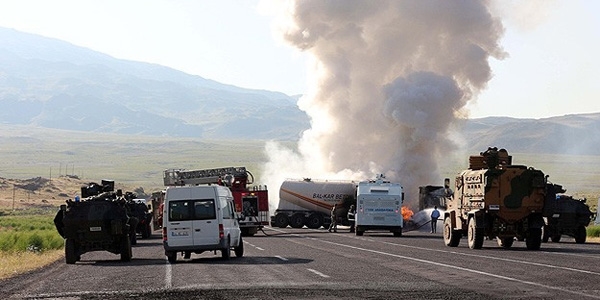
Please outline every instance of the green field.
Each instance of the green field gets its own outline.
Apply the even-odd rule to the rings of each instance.
[[[21,212],[17,215],[0,215],[0,252],[15,253],[28,251],[33,252],[43,252],[49,250],[61,249],[64,245],[63,239],[58,233],[53,222],[54,214],[39,215]]]

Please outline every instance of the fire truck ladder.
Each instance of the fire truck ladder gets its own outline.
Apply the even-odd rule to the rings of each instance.
[[[203,184],[220,183],[222,180],[225,184],[228,179],[244,176],[247,176],[248,173],[245,167],[223,167],[225,168],[220,168],[196,170],[174,169],[168,169],[164,171],[164,185],[167,186],[196,185]]]

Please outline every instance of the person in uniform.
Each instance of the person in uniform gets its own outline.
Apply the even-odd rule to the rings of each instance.
[[[356,212],[355,205],[351,205],[349,209],[347,214],[347,218],[350,224],[350,233],[355,232],[355,216]]]
[[[431,233],[436,233],[437,223],[438,218],[440,217],[440,213],[436,206],[434,206],[434,209],[431,214]]]
[[[331,222],[328,230],[330,233],[333,229],[334,232],[337,232],[337,204],[334,204],[331,211]]]

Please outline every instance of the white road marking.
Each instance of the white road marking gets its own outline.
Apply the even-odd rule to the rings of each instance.
[[[274,256],[277,258],[283,261],[288,261],[288,259],[280,256]]]
[[[264,249],[256,246],[255,248],[258,250],[264,251]]]
[[[306,269],[309,271],[315,274],[324,278],[328,278],[331,276],[322,273],[313,269]]]
[[[168,258],[167,260],[166,266],[165,281],[165,287],[166,289],[170,289],[172,286],[172,265],[168,262]]]

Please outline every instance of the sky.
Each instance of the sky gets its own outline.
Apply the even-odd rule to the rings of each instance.
[[[52,0],[0,0],[0,26],[59,39],[122,59],[155,63],[213,80],[246,88],[280,91],[289,95],[306,94],[312,79],[307,71],[310,60],[309,55],[286,43],[273,25],[276,18],[269,9],[268,1],[252,0],[216,0],[208,1],[186,0]],[[600,61],[596,57],[600,49],[600,1],[574,0],[543,0],[521,1],[498,1],[494,13],[500,17],[506,29],[500,43],[506,53],[504,59],[489,58],[493,76],[486,86],[467,106],[471,118],[491,116],[507,116],[521,118],[542,118],[567,114],[600,112]]]

